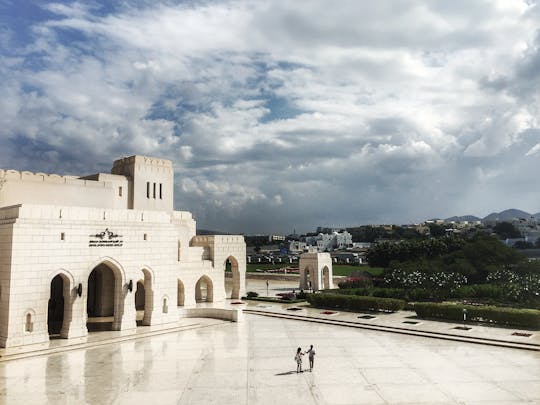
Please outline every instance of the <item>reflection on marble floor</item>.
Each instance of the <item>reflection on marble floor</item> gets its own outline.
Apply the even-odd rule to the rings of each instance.
[[[469,344],[287,320],[246,315],[243,323],[227,323],[205,328],[173,333],[88,349],[12,361],[0,364],[0,403],[11,404],[235,404],[368,404],[399,403],[498,404],[540,403],[540,355],[534,352]],[[315,369],[310,373],[288,373],[296,368],[293,358],[296,347],[306,348],[313,343],[317,350]]]

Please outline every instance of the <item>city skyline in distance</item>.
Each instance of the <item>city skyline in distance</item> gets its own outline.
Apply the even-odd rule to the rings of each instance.
[[[141,154],[172,159],[176,171],[175,208],[192,211],[201,228],[243,233],[308,231],[321,224],[348,225],[421,222],[429,218],[471,214],[481,217],[513,206],[534,214],[539,211],[537,174],[540,168],[540,7],[536,1],[444,3],[397,1],[390,5],[344,2],[330,8],[326,2],[310,1],[310,8],[294,2],[276,1],[269,4],[225,1],[205,2],[119,2],[95,1],[90,4],[68,1],[19,2],[7,0],[0,3],[0,69],[1,75],[0,168],[76,175],[110,171],[110,162],[122,156]]]

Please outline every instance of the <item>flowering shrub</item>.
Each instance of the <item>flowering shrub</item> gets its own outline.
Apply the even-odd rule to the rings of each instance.
[[[540,275],[536,274],[525,274],[521,275],[506,269],[501,269],[489,274],[487,277],[487,282],[503,287],[503,293],[505,298],[513,301],[517,301],[540,300]]]
[[[406,272],[400,269],[395,269],[385,276],[385,282],[387,286],[398,288],[419,288],[450,291],[451,292],[459,288],[467,283],[467,279],[464,275],[457,273],[440,272],[429,274],[418,271]]]

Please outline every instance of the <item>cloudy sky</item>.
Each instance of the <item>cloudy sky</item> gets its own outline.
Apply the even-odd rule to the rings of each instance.
[[[533,0],[375,1],[160,1],[155,0],[56,2],[41,0],[0,0],[0,167],[68,174],[108,172],[114,159],[136,153],[172,159],[175,166],[175,208],[194,212],[200,227],[232,232],[277,232],[308,231],[319,225],[338,226],[377,223],[408,223],[435,217],[469,214],[481,216],[508,208],[540,212],[540,3]]]

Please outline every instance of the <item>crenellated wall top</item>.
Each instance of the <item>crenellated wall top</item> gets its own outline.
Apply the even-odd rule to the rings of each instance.
[[[141,163],[145,165],[166,167],[168,168],[172,168],[172,161],[164,159],[153,157],[137,155],[132,155],[134,156],[125,157],[115,160],[113,164],[113,168],[115,167],[128,165],[137,163]]]
[[[68,175],[48,174],[40,172],[21,171],[9,169],[8,170],[0,169],[0,179],[4,181],[18,181],[39,182],[55,184],[72,184],[80,186],[103,187],[111,183],[101,181],[82,179],[78,176]]]

